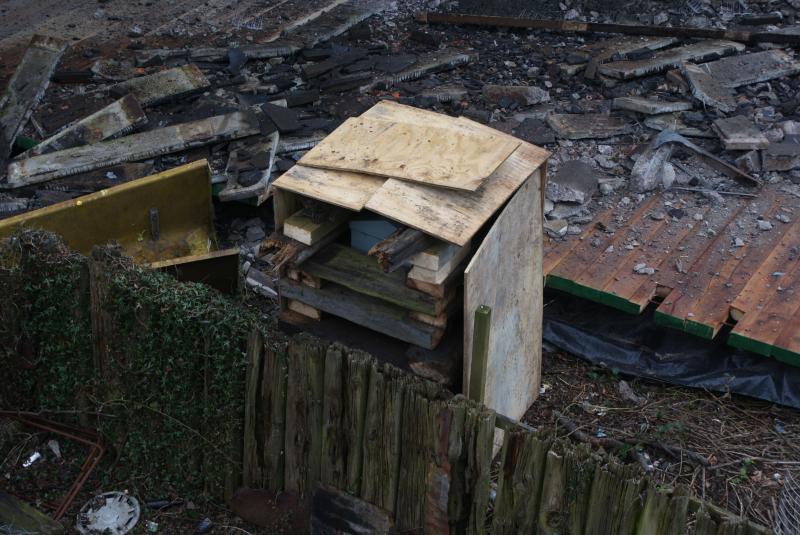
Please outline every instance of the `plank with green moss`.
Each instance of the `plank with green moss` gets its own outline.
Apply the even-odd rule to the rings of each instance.
[[[379,299],[409,310],[431,315],[439,314],[444,305],[443,301],[405,286],[406,274],[404,270],[398,270],[392,273],[383,273],[375,259],[351,248],[338,244],[331,244],[309,259],[303,266],[304,273],[338,284],[361,294]]]

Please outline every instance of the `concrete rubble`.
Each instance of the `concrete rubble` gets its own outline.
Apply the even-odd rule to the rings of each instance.
[[[640,204],[654,191],[696,190],[698,204],[720,204],[731,193],[758,195],[760,183],[800,183],[800,68],[794,44],[749,39],[753,32],[793,35],[797,11],[753,8],[746,14],[722,14],[703,3],[697,14],[687,4],[667,9],[655,7],[645,18],[631,19],[627,14],[583,9],[583,2],[570,2],[550,15],[583,23],[655,24],[665,35],[614,35],[586,32],[499,31],[481,27],[416,22],[413,7],[383,1],[347,0],[307,17],[286,9],[268,30],[247,24],[225,29],[195,29],[181,21],[178,35],[149,32],[136,20],[124,40],[111,47],[92,42],[64,46],[58,41],[35,41],[30,48],[45,62],[65,56],[47,79],[31,78],[42,94],[32,93],[5,128],[11,152],[0,201],[0,217],[7,217],[202,158],[209,160],[223,245],[241,246],[249,269],[269,271],[270,258],[259,245],[270,234],[269,185],[345,119],[358,115],[383,98],[480,122],[551,150],[545,229],[552,237],[580,233],[605,206]],[[668,35],[669,26],[692,26],[700,30],[737,30],[744,38],[695,38],[682,34]],[[271,280],[253,274],[248,280],[265,294]],[[469,1],[458,8],[489,14],[488,7]],[[236,226],[233,222],[260,218],[262,225]],[[31,77],[29,68],[16,76]]]

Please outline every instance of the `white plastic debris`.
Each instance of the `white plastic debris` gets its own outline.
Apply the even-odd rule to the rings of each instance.
[[[33,453],[22,463],[23,468],[28,468],[34,464],[37,461],[42,458],[42,454],[37,451]]]
[[[62,459],[59,442],[51,438],[47,443],[48,448],[51,450],[58,460]]]
[[[115,491],[101,494],[94,497],[83,506],[77,516],[76,528],[79,533],[86,535],[92,535],[98,533],[107,533],[113,535],[122,535],[132,530],[140,518],[140,507],[138,501],[127,493]]]

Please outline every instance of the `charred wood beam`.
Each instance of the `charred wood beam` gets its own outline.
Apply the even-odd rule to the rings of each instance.
[[[765,42],[779,44],[800,45],[800,35],[765,32],[754,32],[700,28],[613,24],[506,17],[473,15],[450,13],[421,12],[416,15],[416,19],[419,23],[466,25],[560,31],[582,33],[608,33],[643,36],[724,39],[748,43]]]
[[[394,232],[388,237],[371,248],[368,253],[369,256],[376,256],[378,263],[384,272],[390,273],[395,271],[413,256],[434,244],[435,239],[415,229],[407,228]]]

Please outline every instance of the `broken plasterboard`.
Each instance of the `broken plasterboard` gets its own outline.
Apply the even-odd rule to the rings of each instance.
[[[303,157],[298,163],[309,166],[356,172],[405,180],[434,186],[473,191],[519,146],[519,141],[489,133],[482,134],[467,132],[455,127],[443,128],[404,122],[393,122],[360,117],[349,119]]]
[[[601,139],[629,133],[633,131],[633,125],[628,118],[620,114],[607,114],[598,113],[594,114],[549,114],[546,119],[548,124],[556,133],[558,137],[571,140],[586,139]]]
[[[717,119],[712,123],[712,127],[718,134],[726,150],[743,150],[764,149],[768,147],[770,143],[764,134],[756,127],[754,123],[743,116],[739,115],[734,117]]]
[[[697,65],[689,63],[683,63],[681,67],[681,73],[690,87],[692,96],[704,104],[718,109],[723,112],[730,113],[736,109],[736,103],[734,91],[730,88],[723,85],[708,72],[707,67],[710,64]]]

